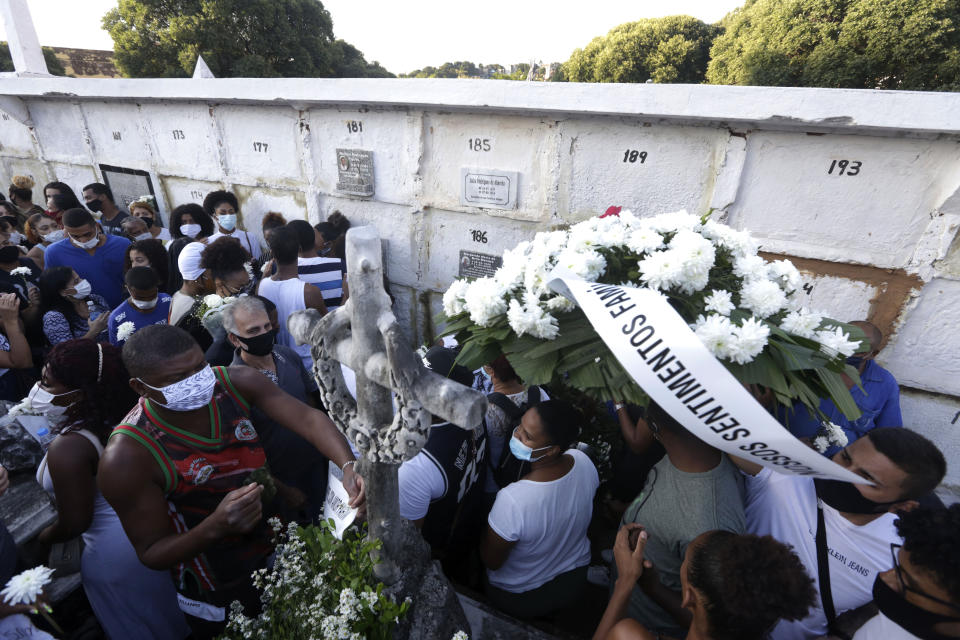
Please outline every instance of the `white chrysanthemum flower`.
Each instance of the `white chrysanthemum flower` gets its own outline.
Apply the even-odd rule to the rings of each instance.
[[[558,311],[562,312],[571,311],[575,308],[575,304],[565,297],[561,295],[558,295],[546,300],[546,307],[548,311]]]
[[[10,275],[17,276],[21,276],[25,277],[30,276],[32,272],[30,268],[25,266],[21,266],[9,271]]]
[[[449,317],[455,316],[466,310],[464,296],[469,287],[470,283],[465,280],[454,280],[443,296],[443,305],[444,313]]]
[[[751,310],[753,314],[761,318],[765,318],[778,312],[787,304],[786,296],[782,289],[774,281],[765,280],[754,280],[746,282],[740,292],[741,307]]]
[[[651,228],[646,226],[639,226],[632,231],[626,238],[626,245],[628,249],[639,255],[651,252],[662,248],[664,244],[662,235]]]
[[[779,260],[769,264],[768,269],[769,277],[776,282],[787,292],[791,292],[797,290],[802,283],[802,278],[800,273],[794,265],[789,260]]]
[[[606,268],[606,260],[602,255],[595,251],[590,250],[578,252],[568,250],[561,253],[557,259],[557,265],[564,268],[568,269],[580,277],[588,281],[595,282],[599,276],[603,274]]]
[[[700,234],[687,230],[679,230],[671,240],[670,245],[670,250],[678,255],[681,262],[681,275],[678,284],[682,291],[688,295],[703,289],[707,285],[710,269],[714,266],[716,252],[715,248],[710,241],[704,238]]]
[[[718,245],[730,250],[736,256],[745,256],[755,254],[758,248],[756,243],[747,232],[736,230],[724,224],[719,223],[709,219],[703,226],[702,231],[703,235]]]
[[[470,284],[464,296],[465,305],[472,321],[479,326],[488,326],[495,317],[504,313],[508,307],[504,296],[505,292],[502,286],[493,278],[487,277],[476,280]]]
[[[822,330],[816,331],[816,340],[821,343],[821,351],[836,358],[837,354],[847,357],[853,355],[860,347],[860,342],[850,341],[849,334],[845,332],[839,326]]]
[[[733,326],[734,339],[729,350],[729,359],[739,364],[745,364],[754,360],[763,350],[767,344],[770,332],[769,326],[754,318],[748,318],[743,320],[740,326]]]
[[[725,290],[713,290],[704,300],[705,306],[705,310],[714,312],[724,316],[728,316],[735,309],[730,292]]]
[[[842,447],[848,445],[848,437],[842,428],[829,420],[821,425],[831,443]]]
[[[679,283],[682,273],[682,258],[675,252],[669,250],[653,252],[637,263],[641,273],[641,280],[650,288],[662,290],[667,290]]]
[[[817,436],[812,442],[815,449],[821,454],[826,452],[830,447],[830,443],[828,439],[824,436]]]
[[[803,308],[800,309],[789,313],[780,324],[780,328],[789,333],[805,338],[812,339],[816,339],[816,331],[824,318],[820,313]]]
[[[203,299],[203,304],[212,309],[219,307],[223,304],[223,298],[216,294],[207,294]]]
[[[556,318],[544,312],[540,306],[536,297],[528,294],[525,299],[526,304],[521,304],[519,300],[511,300],[507,313],[508,324],[518,336],[528,334],[543,339],[554,339],[558,334],[559,329]]]
[[[637,216],[630,210],[622,209],[618,217],[621,224],[626,228],[631,229],[642,225],[642,219]]]
[[[519,247],[512,250],[506,251],[503,256],[502,264],[497,270],[493,277],[506,289],[512,289],[523,285],[525,269],[529,259],[524,252]]]
[[[760,256],[754,255],[747,255],[736,258],[734,262],[734,273],[743,278],[747,282],[755,280],[767,280],[767,274],[768,268],[767,264]]]
[[[662,233],[669,232],[674,232],[683,229],[693,230],[700,226],[700,218],[683,210],[661,214],[645,219],[645,223],[655,230]]]
[[[22,604],[33,604],[41,594],[45,586],[51,582],[54,570],[44,566],[37,566],[12,577],[0,593],[6,603],[11,605]]]
[[[694,326],[694,332],[700,340],[715,357],[726,360],[730,354],[730,349],[734,340],[733,326],[729,319],[721,315],[711,314],[707,316],[700,316]]]
[[[116,334],[117,341],[125,341],[135,332],[136,328],[135,324],[130,321],[121,323],[117,329],[117,336]]]

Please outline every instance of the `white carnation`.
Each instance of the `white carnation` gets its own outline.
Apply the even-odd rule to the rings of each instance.
[[[827,329],[816,331],[816,340],[821,343],[821,351],[833,357],[840,355],[848,357],[856,353],[860,346],[860,342],[849,341],[849,334],[845,332],[839,327],[835,327],[832,329]]]
[[[118,342],[126,341],[136,330],[135,324],[131,320],[118,325],[116,338]]]
[[[803,308],[797,311],[793,311],[788,314],[780,324],[780,328],[789,333],[805,338],[812,339],[816,339],[816,330],[821,324],[823,317],[820,313]]]
[[[725,290],[714,290],[704,299],[705,305],[705,310],[714,312],[722,315],[727,316],[735,309],[730,292]]]
[[[455,280],[450,286],[443,296],[443,305],[444,313],[449,317],[455,316],[466,310],[464,296],[469,287],[470,283],[465,280]]]
[[[470,284],[464,296],[465,305],[472,321],[479,326],[488,326],[496,316],[503,314],[507,309],[507,303],[504,297],[505,292],[503,288],[494,278],[486,277],[475,281]]]
[[[207,294],[203,299],[203,304],[211,309],[219,307],[223,304],[223,298],[216,294]]]
[[[768,265],[769,277],[776,282],[787,292],[792,292],[799,288],[802,282],[801,274],[791,262],[787,260],[778,260]]]
[[[753,314],[761,318],[765,318],[778,312],[787,304],[786,296],[782,289],[774,282],[769,280],[753,280],[745,283],[741,291],[741,307],[751,310]]]
[[[754,360],[763,350],[767,344],[770,332],[769,326],[754,318],[747,318],[740,325],[733,328],[734,339],[731,344],[730,351],[730,360],[739,364],[745,364]]]
[[[734,340],[733,326],[729,319],[721,315],[711,314],[705,317],[700,316],[694,326],[694,332],[700,340],[715,357],[726,360],[730,354],[730,349]]]

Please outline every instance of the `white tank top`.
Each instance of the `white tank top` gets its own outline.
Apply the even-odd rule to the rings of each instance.
[[[287,329],[287,319],[293,312],[306,309],[304,292],[307,285],[302,281],[295,277],[285,280],[276,281],[271,278],[264,278],[260,283],[258,294],[272,301],[276,305],[280,325],[277,337],[277,343],[291,347],[302,356],[311,354],[309,345],[298,346],[295,340]]]

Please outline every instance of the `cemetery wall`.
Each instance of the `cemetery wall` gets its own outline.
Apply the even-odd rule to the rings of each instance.
[[[0,180],[24,172],[41,184],[56,178],[75,187],[106,178],[127,201],[152,189],[164,213],[220,187],[234,190],[240,199],[242,226],[259,234],[261,216],[271,210],[316,222],[338,209],[355,224],[375,224],[384,240],[385,260],[399,318],[418,340],[433,335],[442,292],[456,275],[483,273],[497,254],[539,231],[585,219],[617,204],[643,215],[685,208],[700,215],[710,210],[733,226],[753,231],[767,255],[789,257],[805,272],[808,303],[842,320],[870,318],[889,336],[878,360],[895,374],[902,387],[905,423],[935,439],[952,461],[960,461],[960,162],[960,94],[676,85],[590,85],[471,80],[411,80],[229,79],[123,80],[0,78]],[[952,465],[947,483],[960,490],[960,463]]]

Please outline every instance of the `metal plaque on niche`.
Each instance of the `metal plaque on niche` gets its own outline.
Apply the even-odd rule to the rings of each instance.
[[[374,174],[373,155],[372,151],[356,149],[336,149],[337,157],[338,179],[336,190],[342,193],[360,196],[374,196]]]
[[[484,208],[515,209],[517,205],[517,196],[518,172],[481,169],[461,168],[461,204]]]
[[[458,278],[480,278],[494,275],[495,271],[502,265],[502,257],[483,253],[462,250],[460,251],[459,272]]]

